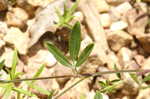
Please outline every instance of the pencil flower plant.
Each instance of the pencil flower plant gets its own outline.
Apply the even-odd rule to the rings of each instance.
[[[81,43],[81,29],[80,24],[81,23],[77,22],[76,23],[73,27],[69,36],[69,52],[71,59],[71,63],[67,58],[67,57],[63,55],[63,54],[59,49],[49,42],[45,42],[46,47],[48,48],[49,52],[51,52],[57,60],[57,61],[63,65],[73,69],[73,70],[77,71],[76,68],[82,65],[86,60],[90,54],[94,46],[94,44],[92,43],[86,46],[84,50],[80,53],[82,54],[79,54]]]

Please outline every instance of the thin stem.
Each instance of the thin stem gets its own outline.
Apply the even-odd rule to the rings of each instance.
[[[61,96],[68,91],[81,82],[87,78],[89,77],[85,77],[81,79],[76,82],[69,87],[62,91],[61,93],[54,97],[54,99],[57,99]]]
[[[90,77],[101,76],[99,75],[106,74],[118,73],[131,72],[142,72],[146,70],[119,70],[117,71],[110,71],[102,72],[98,72],[94,74],[90,75],[92,74],[85,74],[84,77],[85,75],[87,76],[83,78],[76,82],[66,89],[59,94],[55,97],[53,98],[56,99],[57,99],[65,93],[78,84],[82,81]],[[83,74],[82,75],[83,77]]]
[[[97,72],[92,74],[88,73],[90,74],[86,74],[72,75],[58,76],[43,77],[35,78],[29,78],[21,79],[7,80],[0,80],[0,83],[9,83],[20,82],[25,81],[40,80],[48,79],[61,78],[72,78],[85,77],[89,77],[100,76],[105,74],[120,73],[124,73],[129,72],[127,73],[132,72],[142,72],[149,71],[150,73],[150,70],[141,70],[137,69],[139,70],[125,70],[111,71]]]

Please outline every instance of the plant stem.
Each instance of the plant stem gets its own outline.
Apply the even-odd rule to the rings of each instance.
[[[78,84],[87,78],[89,77],[85,77],[81,79],[76,82],[70,86],[66,89],[61,92],[61,93],[54,97],[54,99],[57,99],[65,93]]]
[[[94,74],[90,75],[92,74],[86,74],[87,77],[85,77],[76,82],[66,89],[56,96],[55,95],[54,99],[57,99],[65,93],[78,84],[82,81],[90,77],[101,76],[99,75],[106,74],[118,73],[131,72],[142,72],[146,70],[119,70],[117,71],[110,71],[102,72],[98,72]],[[82,74],[82,76],[83,76],[83,75]],[[84,74],[84,76],[85,76],[85,75]]]
[[[129,72],[127,73],[132,72],[143,72],[147,71],[150,72],[150,70],[141,70],[137,69],[139,70],[125,70],[111,71],[97,72],[92,74],[88,73],[90,74],[86,74],[72,75],[58,76],[43,77],[35,78],[29,78],[21,79],[7,80],[0,80],[0,83],[7,83],[20,82],[25,81],[40,80],[48,79],[61,78],[71,78],[86,77],[91,77],[100,76],[105,74],[120,73],[125,73]]]

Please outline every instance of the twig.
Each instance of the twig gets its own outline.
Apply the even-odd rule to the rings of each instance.
[[[150,72],[150,70],[141,70],[137,69],[139,70],[125,70],[111,71],[98,72],[91,74],[87,74],[86,72],[86,74],[72,75],[58,76],[43,77],[35,78],[28,78],[22,79],[8,80],[0,80],[0,83],[9,83],[20,82],[25,81],[40,80],[48,79],[61,78],[71,78],[86,77],[91,77],[100,76],[106,74],[118,73],[133,72],[146,72],[144,71],[149,72]]]
[[[61,93],[54,97],[54,99],[57,99],[65,93],[75,86],[79,83],[86,79],[87,78],[89,77],[85,77],[81,79],[76,82],[66,89],[61,92]]]

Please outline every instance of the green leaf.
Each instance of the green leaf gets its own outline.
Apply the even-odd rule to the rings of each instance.
[[[10,99],[12,88],[13,84],[7,84],[5,87],[5,91],[4,91],[2,99]]]
[[[69,46],[69,52],[72,59],[73,60],[77,60],[77,58],[79,53],[81,41],[81,31],[80,24],[81,23],[77,22],[76,23],[73,27],[71,34],[70,32]]]
[[[96,91],[96,93],[94,97],[94,99],[103,99],[103,98],[102,94],[98,91]]]
[[[29,91],[24,90],[20,88],[13,88],[13,90],[19,93],[29,96],[36,96],[34,94]]]
[[[34,78],[35,78],[39,77],[42,72],[44,69],[45,65],[43,64],[38,70],[33,77]],[[35,80],[31,82],[32,83],[36,82],[35,81]]]
[[[46,89],[41,88],[38,86],[34,84],[31,85],[33,86],[29,86],[32,88],[43,94],[48,95],[52,94],[49,92],[51,91],[44,90]]]
[[[120,80],[121,78],[121,73],[116,73],[117,76]],[[116,65],[115,63],[114,68],[117,72],[119,70]]]
[[[48,42],[45,43],[45,44],[48,49],[54,56],[57,60],[57,61],[66,66],[71,67],[71,65],[67,59],[58,48],[57,48],[53,45]]]
[[[5,60],[2,60],[0,63],[0,71],[3,69]]]
[[[51,93],[48,95],[48,99],[52,99],[52,97],[55,91],[53,90],[49,92]]]
[[[103,81],[99,81],[100,86],[102,87],[106,87],[108,85]]]
[[[143,82],[150,81],[150,74],[148,75],[145,77],[144,76]]]
[[[79,57],[79,58],[76,64],[77,67],[84,63],[86,59],[87,59],[91,52],[94,46],[93,42],[92,44],[90,44],[84,49]]]
[[[139,79],[138,81],[138,76],[136,74],[132,73],[130,73],[131,78],[138,84],[140,84]]]
[[[16,67],[18,62],[18,58],[17,51],[15,48],[13,55],[12,66],[11,65],[10,77],[12,81],[15,77]]]

